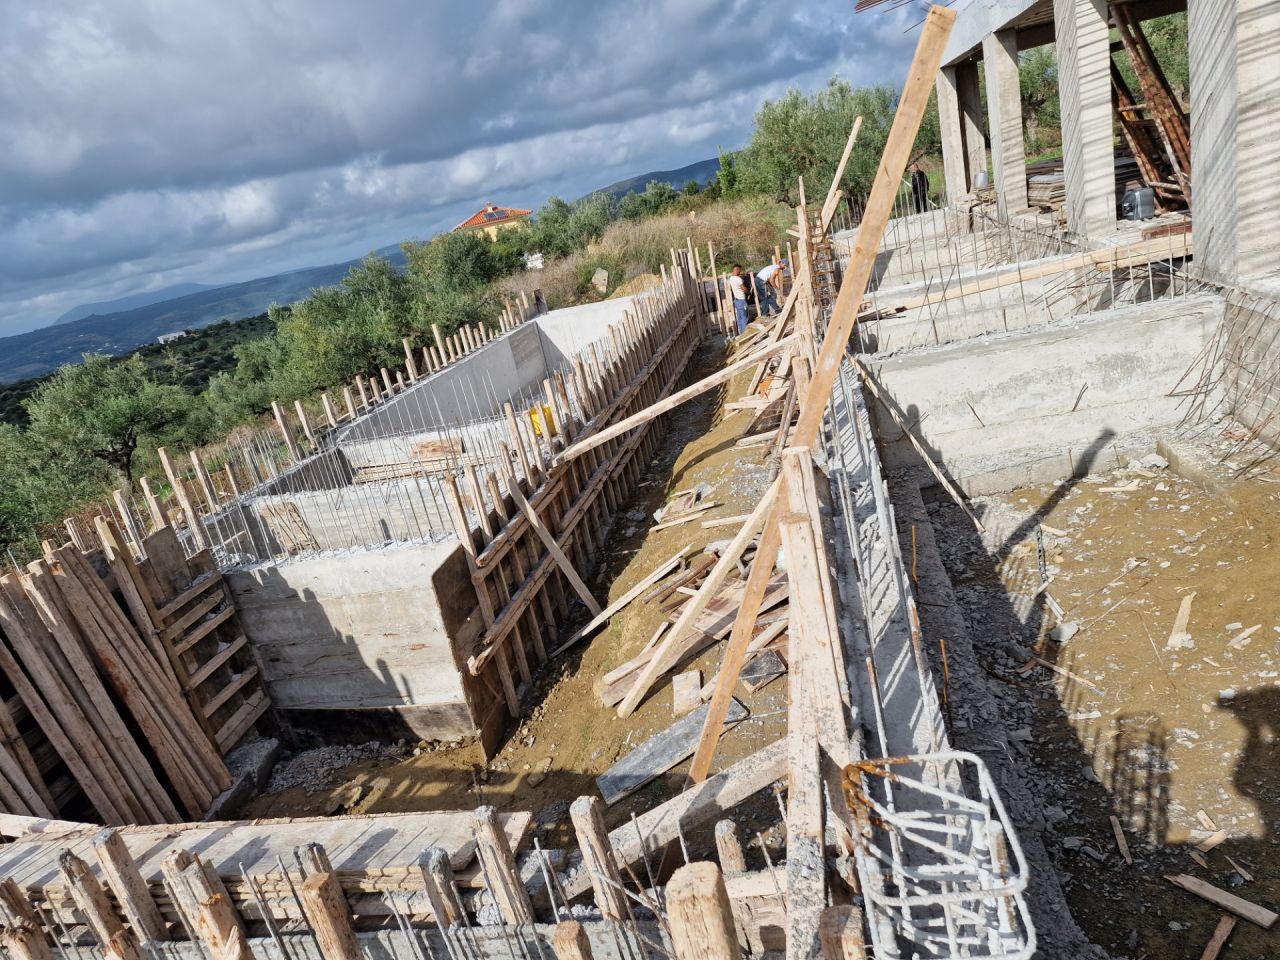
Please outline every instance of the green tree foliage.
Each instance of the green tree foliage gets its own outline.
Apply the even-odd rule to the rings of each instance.
[[[755,117],[755,131],[749,145],[736,157],[736,172],[742,193],[763,193],[791,206],[799,202],[798,178],[803,177],[808,198],[826,195],[856,116],[862,115],[863,122],[856,147],[847,166],[841,187],[853,197],[869,191],[892,122],[898,93],[887,85],[854,89],[844,80],[834,79],[825,88],[809,96],[793,88],[778,100],[766,102]],[[940,152],[936,105],[932,98],[913,153],[913,160]]]
[[[650,181],[643,192],[630,192],[621,199],[618,210],[622,217],[629,220],[638,220],[659,214],[670,208],[679,200],[681,195],[668,183],[660,181]]]
[[[104,464],[79,456],[77,451],[51,450],[36,443],[25,433],[11,424],[0,423],[0,543],[11,545],[21,552],[38,555],[38,531],[43,525],[60,520],[79,503],[100,493],[111,480],[111,472]]]
[[[1057,132],[1060,126],[1058,73],[1054,46],[1046,45],[1029,50],[1021,56],[1019,62],[1020,94],[1022,109],[1024,133],[1028,149],[1033,154],[1057,143],[1061,139]]]
[[[112,467],[127,485],[132,485],[134,455],[141,442],[159,446],[181,436],[191,413],[192,398],[178,387],[157,383],[140,357],[134,355],[121,363],[103,355],[86,354],[81,364],[64,366],[38,389],[26,404],[30,421],[28,436],[37,447],[56,457],[89,455]]]

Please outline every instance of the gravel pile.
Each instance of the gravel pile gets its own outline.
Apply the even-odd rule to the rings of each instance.
[[[297,787],[303,787],[308,795],[333,785],[344,779],[341,775],[343,769],[350,765],[364,760],[399,754],[397,747],[376,741],[372,741],[359,745],[337,745],[315,748],[297,753],[278,763],[273,770],[265,792],[274,793]]]

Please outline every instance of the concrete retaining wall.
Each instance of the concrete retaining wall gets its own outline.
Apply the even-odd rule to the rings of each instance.
[[[287,711],[329,712],[337,719],[351,716],[350,711],[396,715],[415,735],[435,740],[478,736],[487,712],[487,698],[478,697],[464,661],[480,628],[477,603],[460,545],[452,544],[401,544],[374,550],[343,552],[228,572],[227,581],[247,635],[257,651],[275,708]]]
[[[973,495],[1110,467],[1127,452],[1154,449],[1154,432],[1175,425],[1181,417],[1180,401],[1167,395],[1197,358],[1222,317],[1223,301],[1215,296],[1165,301],[1114,310],[1072,323],[1059,323],[1023,332],[959,342],[868,361],[884,391],[930,453]],[[873,409],[887,467],[913,465],[919,458],[878,401]]]

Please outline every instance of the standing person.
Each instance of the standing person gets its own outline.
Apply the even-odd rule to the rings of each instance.
[[[911,185],[914,199],[915,212],[920,213],[927,213],[929,202],[929,183],[928,178],[918,163],[912,165]]]
[[[737,333],[740,337],[745,331],[748,321],[746,290],[746,282],[743,276],[743,267],[739,264],[735,264],[732,269],[732,273],[728,279],[728,285],[732,297],[736,321]]]
[[[781,288],[783,273],[783,268],[789,266],[785,260],[778,264],[771,263],[756,271],[757,302],[760,316],[773,316],[779,312],[777,293]]]

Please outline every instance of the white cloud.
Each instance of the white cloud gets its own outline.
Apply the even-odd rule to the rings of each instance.
[[[766,6],[739,0],[641,0],[631,3],[542,0],[459,3],[442,0],[279,0],[275,2],[179,0],[47,0],[11,12],[0,40],[0,335],[42,325],[72,304],[186,280],[228,281],[350,257],[409,236],[426,237],[457,222],[486,200],[537,207],[551,191],[573,197],[621,177],[681,165],[742,144],[759,103],[793,85],[814,88],[838,72],[857,84],[897,79],[904,73],[915,40],[902,31],[915,17],[908,11],[853,16],[851,6],[806,0],[798,6]]]

